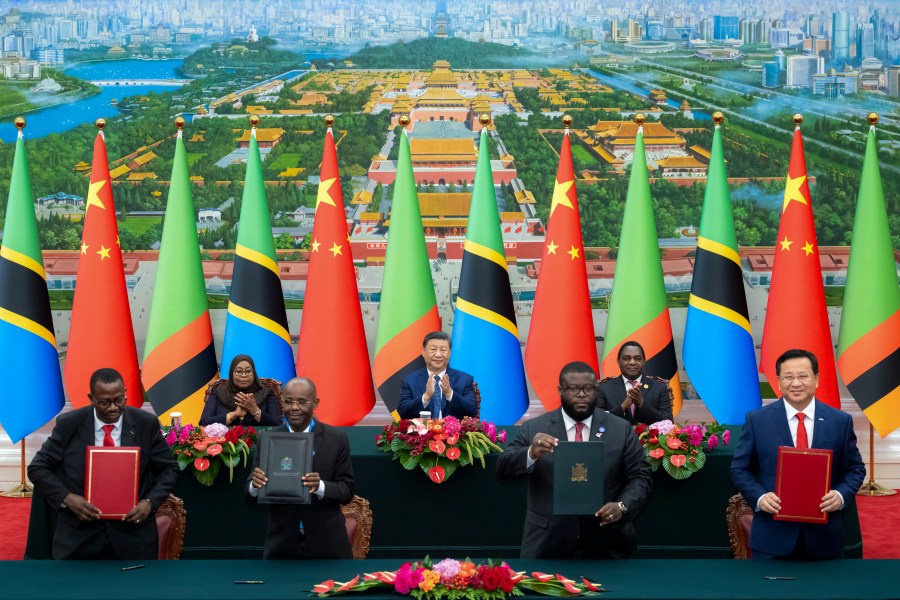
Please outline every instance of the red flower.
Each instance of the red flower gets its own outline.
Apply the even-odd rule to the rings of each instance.
[[[456,433],[455,434],[448,436],[446,440],[448,444],[453,445],[457,444],[457,443],[459,439],[459,435],[460,434]]]
[[[652,444],[657,444],[658,442],[658,437],[652,434],[648,441]]]
[[[635,426],[635,433],[636,435],[640,435],[646,431],[646,424],[639,424]]]
[[[655,459],[659,459],[663,457],[665,453],[665,451],[661,448],[654,448],[656,449],[649,451],[649,456]]]
[[[205,450],[209,442],[206,440],[202,440],[194,443],[193,446],[196,450],[201,450],[199,451]]]
[[[217,443],[212,445],[207,448],[207,452],[209,456],[216,456],[221,453],[223,449],[221,445]]]
[[[434,466],[436,467],[431,467],[428,471],[429,478],[435,483],[439,484],[443,482],[445,478],[445,471],[443,467],[439,466]]]
[[[484,571],[482,575],[482,582],[486,591],[495,591],[500,585],[500,578],[495,569],[491,568]]]
[[[436,454],[443,454],[445,450],[445,445],[442,441],[438,440],[431,440],[428,445],[429,449]]]
[[[193,464],[195,469],[202,472],[208,469],[210,465],[209,459],[200,457],[194,460]]]
[[[679,467],[685,466],[686,458],[684,455],[677,454],[670,457],[670,461],[674,466]]]
[[[658,429],[654,428],[650,428],[649,430],[649,434],[651,437],[655,437],[659,435],[659,433]]]
[[[461,454],[461,450],[457,447],[451,447],[446,450],[446,457],[451,460],[457,460]]]
[[[666,444],[670,449],[677,450],[682,447],[682,441],[676,437],[670,435],[667,439]]]

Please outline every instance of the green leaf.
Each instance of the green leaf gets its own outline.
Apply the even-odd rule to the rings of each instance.
[[[410,456],[410,451],[405,449],[400,451],[395,457],[399,460],[404,468],[408,470],[412,470],[416,468],[419,464],[421,460],[422,455],[414,456]]]
[[[177,456],[177,462],[180,469],[183,470],[193,462],[194,457],[182,454]]]
[[[223,464],[227,467],[232,468],[236,466],[240,463],[240,455],[236,454],[232,454],[228,455],[223,452],[219,456],[222,460]]]
[[[204,471],[200,471],[193,469],[196,479],[202,484],[208,486],[212,486],[222,465],[221,461],[211,460],[209,468]]]

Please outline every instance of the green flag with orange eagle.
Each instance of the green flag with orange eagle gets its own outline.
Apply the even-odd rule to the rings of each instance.
[[[568,129],[566,129],[561,148],[557,174],[547,226],[546,241],[542,255],[525,354],[526,371],[537,396],[548,412],[560,406],[558,389],[559,374],[563,366],[574,361],[585,362],[598,372],[597,355],[585,262],[578,203]]]
[[[666,378],[674,394],[673,413],[677,414],[683,405],[678,370],[651,197],[642,126],[637,126],[634,157],[626,199],[603,350],[602,369],[604,377],[620,375],[617,358],[619,348],[625,341],[636,341],[644,348],[646,361],[643,374]]]
[[[330,127],[325,136],[314,224],[309,259],[309,266],[297,355],[297,374],[314,380],[320,397],[332,399],[316,408],[316,415],[332,425],[349,426],[358,423],[374,407],[375,397],[353,261],[350,247],[334,138]]]
[[[217,365],[209,313],[185,148],[180,129],[176,138],[176,146],[151,307],[141,376],[147,395],[161,423],[169,424],[169,412],[181,412],[183,423],[199,424],[208,383],[217,377]]]
[[[876,137],[873,124],[868,135],[853,231],[838,343],[838,368],[852,396],[883,439],[900,426],[900,289],[876,149]]]
[[[427,333],[442,329],[438,312],[413,172],[407,133],[403,130],[399,142],[399,157],[392,201],[380,305],[377,328],[373,375],[382,400],[395,417],[400,398],[402,379],[414,370],[425,367],[422,351],[422,341]]]

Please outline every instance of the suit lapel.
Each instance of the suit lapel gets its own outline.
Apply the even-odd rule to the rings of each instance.
[[[87,446],[95,446],[94,417],[94,409],[91,408],[85,412],[85,417],[79,426],[78,434],[83,444]]]
[[[825,429],[830,426],[831,421],[827,420],[826,411],[823,404],[817,400],[814,399],[815,405],[815,420],[813,432],[813,436],[810,447],[815,448],[822,448],[822,441],[821,441],[826,434]]]
[[[789,425],[788,424],[784,398],[782,398],[773,405],[772,417],[774,430],[777,432],[781,445],[786,446],[793,447],[794,445]]]
[[[602,441],[602,435],[598,435],[602,427],[605,432],[605,426],[608,414],[606,411],[596,409],[593,414],[591,430],[587,441]]]
[[[136,440],[135,425],[129,413],[126,409],[123,413],[122,427],[121,444],[123,446],[137,446]]]
[[[568,438],[562,414],[562,408],[558,408],[554,412],[550,413],[551,417],[549,430],[549,434],[557,438],[561,441],[568,441]]]

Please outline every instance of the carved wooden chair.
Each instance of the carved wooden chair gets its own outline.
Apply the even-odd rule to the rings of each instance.
[[[158,530],[159,542],[158,560],[179,560],[183,550],[186,521],[186,510],[182,499],[170,494],[157,510],[155,516]]]
[[[746,502],[741,494],[735,494],[729,498],[728,505],[726,509],[726,520],[731,550],[735,559],[749,559],[752,555],[749,545],[750,536],[753,518],[753,511]]]
[[[373,518],[369,501],[359,496],[354,496],[350,502],[341,506],[345,519],[347,531],[352,547],[354,559],[365,559],[369,551]]]

